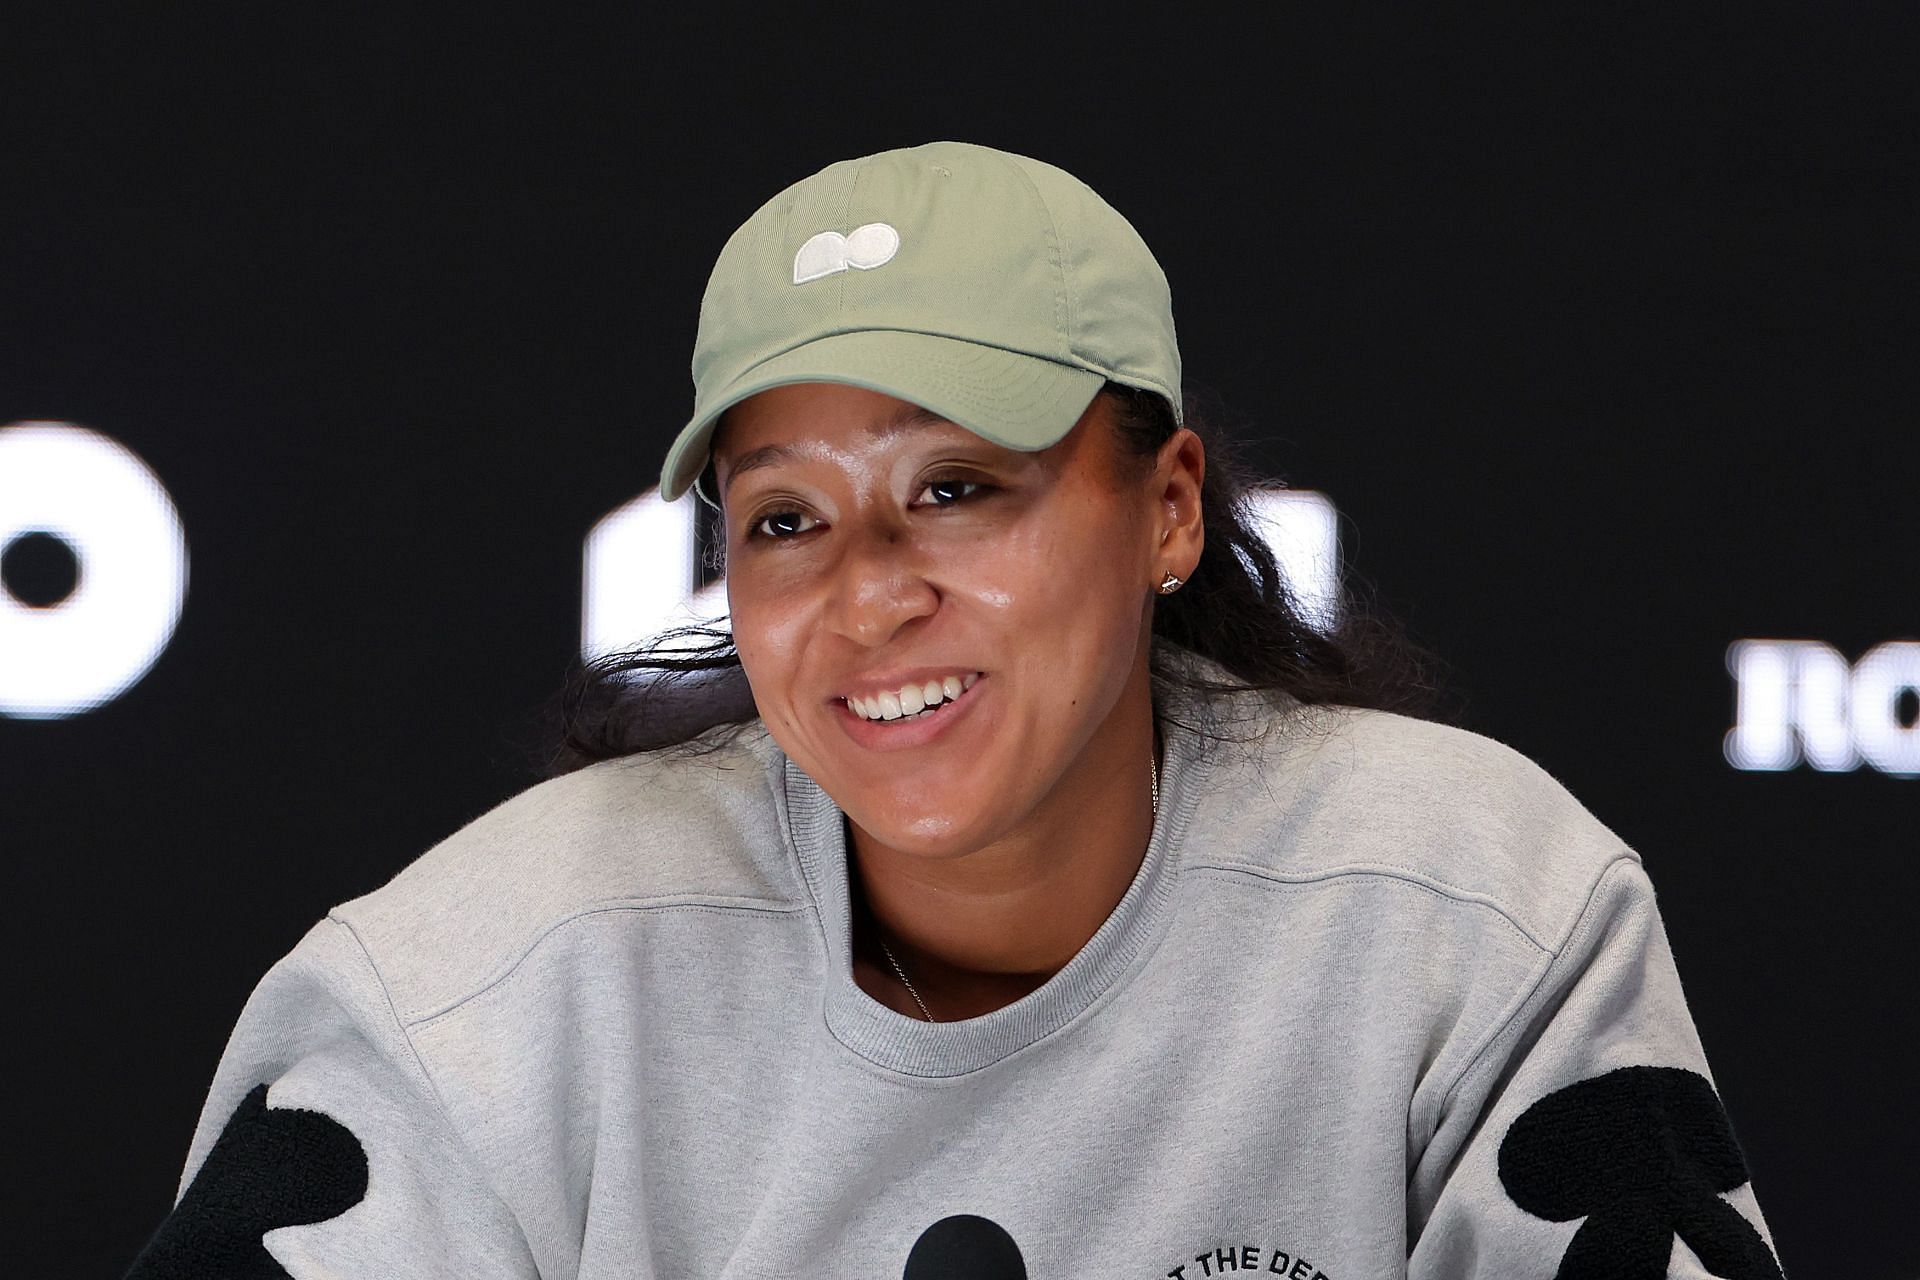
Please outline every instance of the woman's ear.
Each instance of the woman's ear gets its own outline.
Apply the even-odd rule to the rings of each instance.
[[[1198,436],[1189,428],[1178,428],[1161,447],[1154,475],[1161,528],[1154,572],[1157,580],[1159,574],[1168,570],[1183,580],[1191,577],[1204,550],[1204,514],[1202,500],[1206,462],[1204,447]]]

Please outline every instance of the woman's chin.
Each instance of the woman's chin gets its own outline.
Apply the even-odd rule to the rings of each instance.
[[[984,844],[991,833],[977,809],[946,808],[930,809],[924,804],[884,803],[862,806],[853,818],[866,835],[888,848],[910,856],[932,858],[950,857],[971,852]]]

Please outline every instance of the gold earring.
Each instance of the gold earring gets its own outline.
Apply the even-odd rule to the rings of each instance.
[[[1165,595],[1170,594],[1179,589],[1185,580],[1175,575],[1169,570],[1157,588],[1159,593]]]

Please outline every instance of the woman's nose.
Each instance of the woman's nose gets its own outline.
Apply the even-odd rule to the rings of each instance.
[[[901,627],[913,619],[929,615],[937,609],[940,597],[921,572],[917,550],[904,531],[889,528],[850,538],[839,561],[831,569],[826,625],[868,649],[884,645]]]

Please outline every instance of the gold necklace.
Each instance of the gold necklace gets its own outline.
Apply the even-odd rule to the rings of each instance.
[[[883,938],[879,936],[876,919],[876,937],[883,951],[902,983],[922,1013],[924,1020],[931,1022],[935,1020]],[[1159,794],[1157,761],[1154,754],[1150,752],[1150,795],[1153,816],[1157,819]]]

